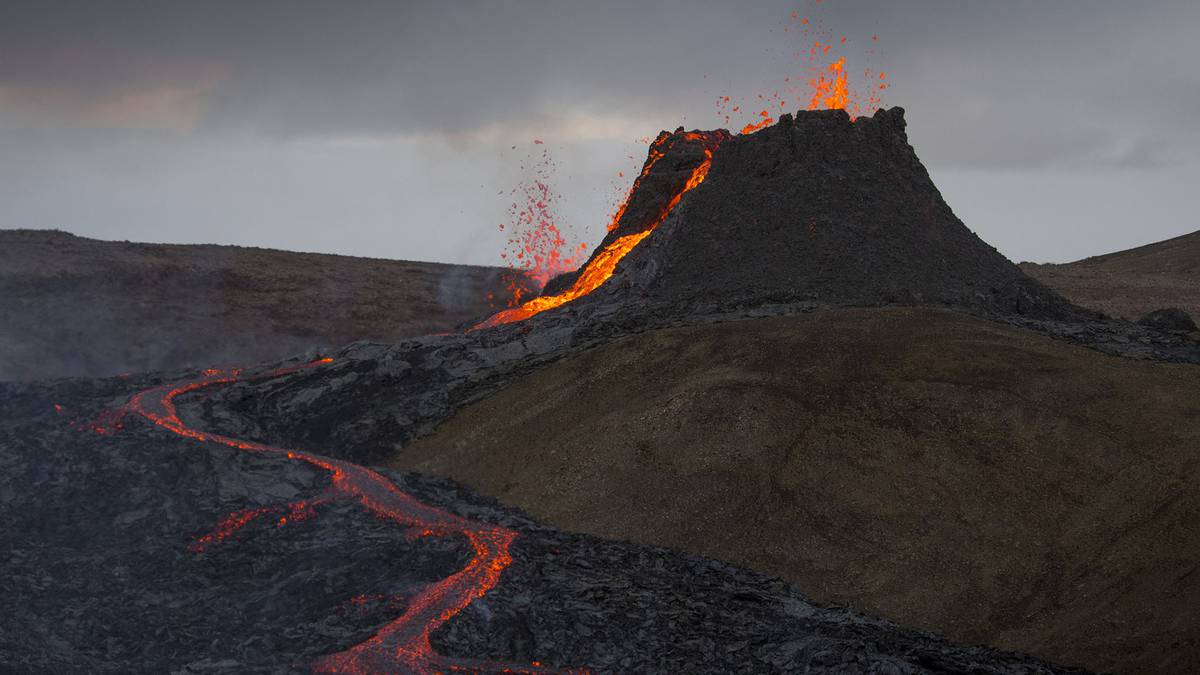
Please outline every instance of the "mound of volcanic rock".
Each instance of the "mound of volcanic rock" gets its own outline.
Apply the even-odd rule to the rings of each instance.
[[[813,301],[843,305],[919,304],[955,307],[986,315],[1019,315],[1048,319],[1077,318],[1088,314],[1031,278],[966,227],[949,209],[907,140],[903,109],[894,108],[852,121],[844,110],[802,111],[756,133],[732,137],[695,134],[697,141],[674,144],[648,176],[655,179],[661,167],[686,165],[704,144],[720,143],[705,178],[621,264],[605,290],[677,305],[698,306],[735,300],[743,303]],[[609,236],[636,226],[634,216]]]

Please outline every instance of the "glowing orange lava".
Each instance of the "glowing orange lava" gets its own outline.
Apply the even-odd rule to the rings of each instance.
[[[872,112],[882,105],[882,93],[888,86],[885,73],[879,72],[877,78],[869,68],[862,71],[867,83],[864,96],[850,86],[845,56],[836,54],[833,36],[794,10],[789,17],[799,25],[785,27],[785,33],[795,27],[806,40],[811,34],[819,37],[807,51],[810,71],[813,75],[805,89],[785,76],[784,86],[768,95],[757,95],[758,104],[752,107],[734,103],[728,95],[717,97],[717,110],[729,125],[733,113],[756,110],[755,119],[741,127],[740,134],[749,134],[776,123],[772,108],[785,109],[795,102],[803,104],[809,109],[845,109],[852,119]],[[672,198],[669,207],[645,230],[618,238],[607,244],[588,261],[571,287],[561,293],[540,296],[497,313],[470,329],[475,330],[520,321],[575,300],[592,292],[610,278],[620,260],[662,222],[684,194],[703,181],[711,163],[711,150],[706,150],[706,161],[694,171],[686,186]],[[617,230],[633,195],[656,162],[666,153],[665,142],[673,136],[664,132],[651,145],[648,159],[607,227],[610,232]],[[839,48],[850,42],[845,35],[835,41]],[[687,138],[700,134],[683,134]],[[872,41],[878,41],[878,36],[873,34]],[[873,48],[867,54],[874,54]]]
[[[537,314],[563,305],[588,294],[598,288],[611,276],[621,259],[665,220],[684,194],[698,186],[705,178],[711,165],[712,151],[706,148],[704,161],[696,167],[683,187],[673,196],[664,210],[645,230],[620,237],[609,243],[588,261],[571,287],[565,291],[554,295],[537,297],[516,307],[499,312],[472,328],[472,330],[492,327],[526,319]],[[651,147],[649,157],[631,191],[630,196],[656,162],[668,151],[663,145],[672,136],[661,134]],[[629,202],[628,196],[609,227],[610,231],[615,229]],[[699,140],[701,134],[686,133],[677,138],[684,140]]]
[[[813,93],[808,109],[845,109],[849,100],[849,94],[845,69],[845,57],[843,56],[829,66],[829,77],[823,74],[812,81]]]
[[[515,198],[509,207],[508,222],[498,227],[508,234],[507,249],[500,256],[508,268],[502,280],[508,292],[507,307],[517,306],[528,289],[529,281],[539,290],[554,276],[576,268],[586,256],[586,245],[582,243],[568,248],[566,238],[559,224],[562,220],[554,206],[558,196],[551,186],[551,178],[555,165],[548,149],[542,148],[540,157],[532,167],[533,175],[511,191]],[[542,141],[534,140],[535,145],[543,145]]]
[[[743,134],[753,133],[775,122],[771,109],[782,110],[799,105],[811,110],[828,109],[845,109],[852,119],[871,114],[883,105],[882,94],[888,87],[886,72],[874,72],[870,67],[862,69],[862,78],[857,85],[852,85],[846,56],[838,52],[847,48],[851,42],[849,38],[822,28],[819,21],[813,21],[794,10],[783,28],[784,32],[797,31],[803,40],[816,39],[803,49],[792,53],[797,60],[807,60],[808,78],[784,77],[782,85],[770,94],[758,94],[756,104],[748,105],[736,102],[728,95],[718,96],[716,100],[717,113],[730,125],[739,112],[746,114],[753,110],[756,119],[745,124],[739,131]],[[877,51],[871,46],[862,55],[869,61]],[[873,34],[870,41],[877,44],[879,37]]]
[[[422,503],[397,488],[393,482],[378,472],[341,460],[192,429],[179,418],[174,402],[176,396],[213,386],[248,380],[275,377],[330,363],[328,358],[251,377],[242,377],[239,370],[208,370],[201,379],[157,387],[134,395],[127,404],[104,419],[116,423],[126,414],[135,414],[175,434],[198,441],[304,462],[327,472],[332,480],[324,493],[313,500],[286,505],[286,514],[277,521],[278,526],[313,516],[313,505],[341,499],[356,502],[375,516],[389,520],[419,536],[464,536],[473,548],[474,556],[464,569],[417,592],[402,615],[381,628],[372,638],[346,651],[323,657],[312,666],[316,672],[365,674],[384,673],[504,672],[537,675],[553,673],[586,673],[582,670],[559,670],[535,664],[500,663],[443,656],[432,650],[429,634],[497,585],[503,570],[513,561],[509,550],[518,533],[512,530],[478,523]],[[265,507],[234,512],[220,522],[215,531],[196,540],[189,548],[198,552],[228,539],[240,528],[274,508]],[[115,425],[100,433],[114,433],[120,428]]]

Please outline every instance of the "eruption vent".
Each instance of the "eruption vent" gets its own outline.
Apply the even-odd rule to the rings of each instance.
[[[959,307],[985,314],[1020,314],[1048,318],[1075,316],[1080,310],[1034,280],[968,229],[950,210],[907,140],[903,109],[894,108],[852,121],[845,110],[804,111],[782,115],[778,123],[755,133],[729,138],[716,151],[704,184],[689,194],[687,210],[670,219],[630,255],[618,271],[623,291],[633,290],[639,298],[675,306],[713,302],[732,303],[816,301],[842,305],[922,304]]]
[[[694,304],[815,301],[843,305],[916,304],[957,307],[985,314],[1021,314],[1044,318],[1078,317],[1080,310],[1032,279],[964,226],[945,203],[907,140],[903,109],[895,108],[852,120],[845,110],[800,111],[754,133],[732,136],[727,131],[662,133],[653,143],[641,174],[609,233],[579,273],[560,276],[549,283],[541,296],[502,312],[475,327],[482,328],[522,320],[566,303],[625,302],[621,295],[633,291],[638,299],[679,308]],[[687,210],[668,217],[686,195]],[[839,96],[836,83],[826,96]]]

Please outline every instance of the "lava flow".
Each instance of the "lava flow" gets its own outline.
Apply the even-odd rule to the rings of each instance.
[[[441,673],[446,672],[494,672],[540,674],[587,671],[564,671],[533,664],[500,663],[443,656],[433,651],[429,634],[496,586],[503,570],[512,562],[510,546],[518,534],[512,530],[474,522],[422,503],[398,489],[390,479],[370,469],[339,460],[202,431],[187,426],[177,414],[174,399],[179,395],[218,385],[279,376],[331,362],[329,358],[245,378],[240,371],[205,371],[203,378],[154,388],[136,394],[119,410],[120,415],[135,414],[178,435],[207,443],[216,443],[246,451],[267,454],[306,463],[329,472],[332,481],[323,494],[314,499],[285,506],[288,513],[279,519],[278,525],[312,516],[311,506],[341,499],[357,502],[369,512],[424,536],[465,536],[474,550],[474,556],[464,569],[421,590],[411,600],[404,614],[384,626],[370,639],[350,649],[323,657],[313,666],[316,672],[361,674],[387,672]],[[216,531],[197,540],[189,549],[197,551],[226,539],[251,520],[273,509],[253,509],[232,513],[219,524]]]
[[[540,313],[560,306],[592,292],[611,277],[617,265],[622,258],[664,221],[685,194],[703,182],[711,165],[713,149],[706,146],[704,160],[694,168],[686,183],[673,194],[667,204],[647,226],[640,231],[619,237],[607,244],[586,263],[571,287],[560,293],[536,297],[515,307],[501,311],[473,327],[472,331],[523,320]],[[637,188],[653,166],[669,151],[670,145],[663,147],[665,142],[695,141],[707,138],[698,133],[689,132],[680,134],[661,134],[651,147],[647,161],[625,200],[615,215],[609,228],[610,232],[616,230]],[[719,140],[707,139],[716,144]]]

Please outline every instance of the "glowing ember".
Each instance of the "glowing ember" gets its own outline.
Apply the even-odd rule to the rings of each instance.
[[[568,248],[567,241],[558,223],[562,220],[554,206],[558,196],[549,184],[555,165],[547,148],[542,148],[538,162],[533,167],[533,176],[511,191],[515,198],[509,207],[508,223],[498,226],[509,234],[506,249],[501,258],[510,270],[503,279],[509,294],[507,306],[518,306],[530,282],[539,290],[554,276],[577,268],[586,256],[586,244]],[[543,145],[542,141],[534,140],[535,145]]]
[[[843,56],[829,66],[829,77],[823,74],[816,79],[812,81],[813,93],[809,106],[810,110],[821,109],[845,109],[849,98],[845,68],[845,57]]]
[[[620,237],[607,244],[588,261],[571,287],[558,294],[537,297],[518,306],[500,312],[475,326],[472,330],[491,327],[526,319],[537,314],[563,305],[588,294],[601,286],[612,274],[621,259],[665,220],[684,194],[698,186],[706,177],[712,161],[712,150],[706,147],[704,160],[693,171],[686,183],[669,201],[665,209],[642,231]],[[695,141],[706,137],[696,133],[673,135],[663,132],[651,146],[648,158],[629,195],[618,211],[609,227],[610,232],[616,229],[628,206],[630,197],[650,170],[669,150],[668,142]]]
[[[795,58],[806,61],[807,78],[784,77],[783,86],[767,95],[759,94],[754,105],[740,104],[725,94],[716,98],[717,112],[728,126],[739,112],[753,112],[756,118],[743,126],[739,133],[752,133],[774,123],[771,109],[783,110],[802,105],[810,110],[827,109],[845,109],[852,119],[872,113],[883,105],[882,94],[888,87],[886,73],[866,68],[862,71],[862,84],[852,86],[846,55],[838,53],[851,42],[847,36],[835,34],[820,27],[820,22],[801,17],[797,11],[792,11],[783,32],[796,31],[803,40],[812,40],[804,50],[792,52]],[[873,47],[865,50],[864,56],[869,60],[877,51]],[[873,35],[870,41],[877,42],[879,36]]]
[[[398,489],[389,479],[375,471],[344,461],[197,430],[186,425],[177,414],[174,399],[182,394],[237,381],[280,376],[331,362],[326,358],[307,364],[286,368],[249,378],[240,376],[240,371],[207,370],[201,379],[157,387],[134,395],[127,404],[105,418],[112,423],[127,414],[135,414],[175,434],[199,441],[303,462],[326,471],[332,479],[324,494],[313,500],[297,502],[281,508],[263,507],[235,512],[224,518],[213,532],[196,540],[189,548],[197,552],[226,539],[253,520],[271,511],[284,511],[276,524],[280,526],[314,516],[313,505],[339,499],[357,502],[370,513],[427,536],[464,536],[473,547],[475,555],[464,569],[425,588],[411,598],[403,614],[380,629],[372,638],[346,651],[323,657],[313,667],[318,672],[362,674],[384,672],[442,673],[447,672],[498,672],[540,674],[587,671],[561,671],[536,664],[500,663],[442,656],[434,651],[429,640],[430,633],[496,586],[504,569],[512,562],[510,547],[517,535],[516,531],[474,522],[422,503]],[[119,427],[112,426],[102,433],[114,433]]]

